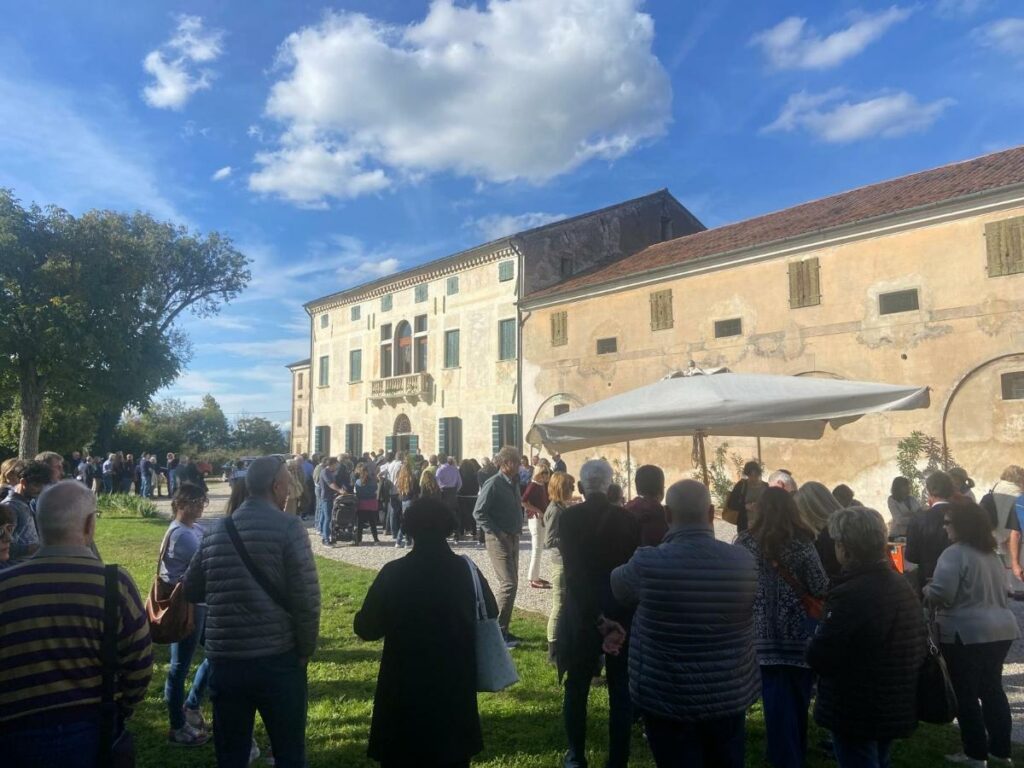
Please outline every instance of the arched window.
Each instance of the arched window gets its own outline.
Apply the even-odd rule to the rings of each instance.
[[[394,351],[394,375],[399,376],[411,374],[413,370],[412,341],[411,325],[407,322],[403,321],[398,324],[395,332]]]
[[[411,423],[409,417],[405,414],[399,414],[396,418],[393,427],[393,435],[405,435],[411,433]]]

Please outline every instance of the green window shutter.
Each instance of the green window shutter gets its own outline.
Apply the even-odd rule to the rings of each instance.
[[[381,297],[381,312],[392,310],[393,298],[392,294],[387,294]]]
[[[350,369],[349,382],[356,382],[361,380],[361,350],[352,350],[350,353]]]
[[[567,311],[556,312],[551,315],[551,322],[552,346],[562,346],[567,344]]]
[[[357,305],[352,307],[350,312],[351,320],[356,321],[360,319],[361,306]]]
[[[460,334],[459,330],[452,330],[445,333],[445,353],[444,368],[457,368],[460,364]]]
[[[394,448],[394,437],[391,435],[385,435],[385,452],[391,452]]]
[[[499,263],[499,282],[511,281],[514,277],[514,260],[507,260]]]
[[[409,452],[414,455],[419,452],[418,435],[409,435]]]
[[[319,377],[318,382],[320,386],[329,386],[329,356],[321,356],[319,359]]]
[[[421,303],[427,301],[428,297],[428,284],[416,285],[414,292],[414,299],[416,303]]]
[[[492,415],[492,456],[496,455],[502,446],[501,443],[501,416],[497,415]]]
[[[330,426],[320,426],[315,428],[314,433],[314,451],[322,454],[330,452]]]
[[[459,293],[459,275],[448,277],[446,284],[446,291],[447,295],[454,295]]]
[[[499,360],[513,360],[516,356],[516,336],[515,319],[508,319],[499,321]]]
[[[441,418],[438,422],[438,452],[448,454],[447,418]]]
[[[1018,217],[987,224],[985,229],[988,269],[988,276],[993,277],[1014,274],[1024,272],[1024,217]]]

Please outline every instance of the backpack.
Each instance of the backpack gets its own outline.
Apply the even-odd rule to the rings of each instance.
[[[989,490],[979,501],[979,506],[987,513],[993,530],[999,528],[998,512],[994,498],[993,491]]]

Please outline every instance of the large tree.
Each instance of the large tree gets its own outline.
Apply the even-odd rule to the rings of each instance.
[[[203,237],[190,233],[186,227],[156,221],[146,213],[125,214],[95,210],[76,218],[58,207],[23,206],[9,190],[0,190],[0,383],[16,381],[21,417],[19,456],[31,456],[37,452],[45,400],[53,400],[69,406],[85,405],[104,418],[111,432],[125,406],[145,406],[154,392],[175,379],[190,355],[188,340],[175,324],[185,311],[202,317],[217,313],[221,305],[238,295],[249,281],[248,259],[228,239],[214,232]]]
[[[232,441],[236,449],[243,449],[255,454],[278,454],[285,453],[288,447],[287,442],[281,430],[277,425],[265,418],[256,416],[238,418],[232,437]]]

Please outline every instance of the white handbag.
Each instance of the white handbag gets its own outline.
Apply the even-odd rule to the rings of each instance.
[[[519,678],[516,668],[505,642],[502,632],[497,620],[488,617],[477,568],[470,557],[462,555],[470,570],[474,585],[476,608],[475,641],[476,667],[476,690],[482,692],[495,692],[500,691],[518,682]]]

